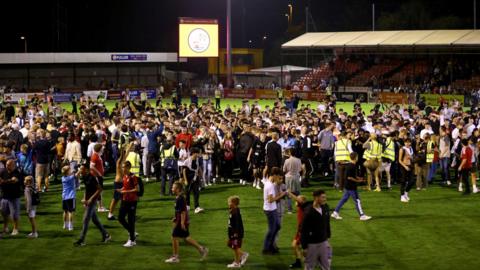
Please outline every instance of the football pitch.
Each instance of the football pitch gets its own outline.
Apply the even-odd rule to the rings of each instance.
[[[287,269],[294,259],[290,246],[296,227],[296,214],[284,214],[279,239],[280,254],[275,256],[261,255],[262,245],[268,222],[262,210],[262,191],[237,184],[218,184],[207,188],[201,192],[200,203],[206,212],[196,215],[191,213],[190,231],[193,238],[209,248],[210,252],[207,260],[200,263],[197,250],[182,243],[180,249],[180,264],[168,265],[163,261],[171,255],[170,235],[173,212],[173,197],[159,197],[159,183],[149,183],[138,205],[138,218],[136,230],[139,234],[136,247],[129,249],[122,246],[129,237],[118,221],[108,221],[105,213],[99,213],[100,220],[112,236],[112,242],[106,244],[100,243],[101,235],[92,223],[86,239],[86,246],[74,248],[73,243],[79,236],[83,211],[80,201],[84,191],[77,193],[77,210],[74,223],[76,229],[72,232],[62,230],[61,185],[54,185],[49,192],[42,194],[42,201],[38,209],[39,239],[26,239],[30,227],[23,211],[18,236],[7,236],[0,240],[0,266],[4,269],[223,269],[234,259],[231,250],[226,246],[228,213],[227,198],[232,195],[239,195],[245,230],[243,249],[251,254],[243,269]],[[332,237],[330,241],[333,248],[332,269],[479,269],[480,263],[477,258],[477,250],[480,237],[478,206],[478,195],[463,196],[454,189],[436,185],[425,191],[411,191],[411,203],[400,203],[397,185],[392,191],[372,192],[360,191],[364,211],[373,218],[366,222],[359,221],[352,202],[348,201],[341,212],[343,221],[332,220]],[[301,191],[310,200],[313,189],[322,188],[326,190],[330,207],[334,207],[343,194],[332,189],[330,181],[318,181],[312,187]],[[111,177],[107,181],[104,199],[107,203],[112,199]]]
[[[138,203],[136,230],[139,234],[137,245],[130,250],[121,246],[127,241],[128,235],[118,221],[107,221],[107,213],[99,213],[100,220],[112,237],[112,242],[106,244],[100,243],[101,234],[91,222],[85,247],[74,247],[73,242],[77,240],[80,233],[83,210],[79,199],[83,197],[83,190],[77,193],[77,209],[74,224],[75,230],[71,232],[62,229],[61,184],[52,185],[50,192],[42,193],[37,217],[39,238],[30,240],[26,236],[31,230],[22,204],[19,236],[8,235],[0,239],[0,269],[116,269],[226,269],[226,264],[233,262],[233,252],[226,246],[228,213],[227,198],[233,194],[241,197],[240,206],[245,229],[243,249],[251,254],[243,269],[286,269],[294,260],[291,244],[296,228],[296,214],[284,214],[278,242],[281,253],[274,256],[262,255],[263,240],[267,230],[267,221],[262,209],[263,201],[262,191],[237,184],[218,184],[201,191],[200,204],[206,211],[200,214],[191,214],[190,231],[193,238],[210,249],[207,261],[199,262],[200,256],[194,248],[181,243],[180,250],[180,264],[171,266],[163,262],[171,255],[171,235],[174,197],[159,197],[159,183],[147,183],[144,197]],[[435,184],[424,191],[411,190],[409,203],[401,203],[399,199],[399,187],[395,185],[391,191],[374,192],[360,191],[364,212],[374,218],[366,222],[359,221],[352,201],[347,201],[340,214],[344,217],[341,221],[331,220],[332,236],[330,240],[333,250],[332,269],[480,269],[477,249],[480,242],[480,224],[479,195],[462,196],[454,187],[448,188]],[[330,178],[312,182],[313,186],[301,191],[311,200],[312,191],[318,188],[326,190],[330,208],[334,208],[343,194],[333,189]],[[107,206],[113,194],[112,177],[106,177],[104,201]],[[338,107],[350,114],[353,107],[353,103],[338,103]],[[222,99],[222,108],[227,104],[240,106],[241,100]],[[272,100],[259,100],[260,106],[273,105]],[[361,104],[367,112],[374,104]],[[109,100],[106,105],[110,108],[115,104]],[[65,108],[70,109],[70,103],[64,103]],[[312,109],[318,105],[311,102]],[[183,101],[189,104],[189,99]]]

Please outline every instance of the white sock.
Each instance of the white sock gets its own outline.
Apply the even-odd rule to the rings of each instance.
[[[460,183],[459,186],[459,188],[462,188],[463,187],[463,183]]]
[[[473,188],[476,189],[478,187],[475,185],[473,185]]]
[[[113,215],[110,211],[108,214],[108,218],[112,217]]]

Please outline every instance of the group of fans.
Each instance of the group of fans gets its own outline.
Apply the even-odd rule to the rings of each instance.
[[[195,214],[205,211],[200,206],[200,194],[203,189],[222,182],[231,183],[235,178],[241,184],[264,190],[264,209],[268,219],[269,229],[264,246],[264,254],[278,253],[276,242],[283,212],[292,213],[292,200],[301,206],[305,201],[300,188],[309,186],[314,177],[324,180],[332,179],[335,188],[346,193],[331,216],[340,220],[339,210],[349,197],[353,198],[361,220],[371,219],[363,213],[357,191],[357,185],[364,185],[365,189],[379,192],[399,183],[401,202],[409,203],[409,191],[415,184],[417,190],[427,189],[440,169],[442,184],[449,186],[456,182],[458,189],[466,194],[479,192],[476,186],[480,131],[479,113],[475,109],[465,112],[458,101],[444,102],[435,107],[420,102],[416,105],[393,105],[377,104],[372,110],[364,111],[360,101],[355,102],[352,113],[336,108],[334,97],[322,102],[315,108],[299,103],[299,98],[283,100],[283,94],[270,106],[261,107],[257,102],[243,101],[241,107],[220,109],[220,91],[215,92],[215,105],[209,101],[201,104],[195,94],[191,96],[191,105],[183,104],[179,95],[173,94],[173,101],[158,99],[155,107],[141,99],[119,101],[110,111],[101,101],[84,98],[72,101],[73,112],[64,110],[60,105],[50,101],[46,107],[36,99],[21,105],[6,103],[0,108],[3,116],[0,122],[0,187],[2,191],[1,207],[4,220],[3,236],[9,231],[9,221],[13,221],[12,235],[18,234],[18,221],[20,213],[20,197],[25,196],[25,204],[32,226],[31,238],[38,237],[35,219],[35,210],[40,198],[39,191],[48,192],[51,181],[62,181],[63,187],[64,230],[73,230],[76,192],[82,182],[85,186],[83,228],[76,245],[84,245],[90,219],[98,227],[105,243],[112,239],[97,217],[96,212],[108,212],[108,219],[114,220],[117,202],[121,202],[118,219],[129,233],[129,238],[124,247],[136,246],[135,220],[137,201],[143,194],[143,182],[160,182],[160,196],[176,196],[173,237],[173,255],[167,262],[178,262],[178,239],[183,238],[196,247],[204,259],[209,251],[188,236],[188,213],[191,208]],[[235,250],[235,260],[229,267],[239,267],[245,263],[249,253],[240,251],[243,228],[238,208],[239,197],[231,197],[229,201],[231,217],[229,246]],[[305,214],[317,204],[321,212],[326,211],[324,193],[317,190],[313,206],[299,208],[299,234],[295,239],[296,261],[291,267],[300,267],[300,246],[307,248],[313,240],[301,237],[304,208]],[[107,173],[115,173],[114,195],[110,204],[102,200],[103,178]],[[309,254],[311,258],[328,258],[329,246],[322,246],[317,249],[323,256]],[[306,262],[306,266],[315,266],[315,262]],[[194,199],[192,209],[190,200],[191,193]],[[323,268],[330,265],[322,261]]]

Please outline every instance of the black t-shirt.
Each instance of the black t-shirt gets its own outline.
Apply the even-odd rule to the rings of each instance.
[[[37,141],[34,146],[34,150],[36,154],[38,164],[48,164],[49,162],[49,154],[52,147],[52,145],[51,141],[44,139],[40,139],[42,140]]]
[[[87,175],[82,177],[82,182],[84,183],[85,187],[85,197],[87,200],[93,196],[96,192],[99,186],[101,186],[101,185],[97,179],[96,177],[95,177],[90,174]]]
[[[250,133],[249,134],[248,132],[241,135],[239,141],[239,152],[243,154],[248,154],[249,151],[253,144],[254,140],[254,136]]]
[[[350,180],[349,177],[356,178],[357,176],[357,170],[356,172],[357,167],[352,163],[348,163],[346,166],[346,181],[345,188],[348,190],[357,190],[357,182]]]
[[[185,197],[182,195],[178,196],[177,195],[175,202],[175,222],[178,226],[179,225],[181,224],[181,214],[184,210],[187,214],[187,216],[185,222],[187,226],[189,223],[188,212],[186,206],[187,206]]]
[[[0,178],[5,181],[5,180],[10,182],[11,178],[15,177],[19,180],[18,181],[14,183],[5,183],[1,182],[2,197],[5,199],[10,199],[8,200],[20,198],[22,195],[23,181],[23,177],[21,173],[16,169],[12,172],[8,172],[8,170],[4,169],[0,174]]]

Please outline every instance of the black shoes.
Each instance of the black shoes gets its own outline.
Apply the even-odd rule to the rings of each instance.
[[[300,268],[302,268],[302,265],[300,260],[299,259],[295,259],[297,260],[292,264],[288,267],[291,269]]]

